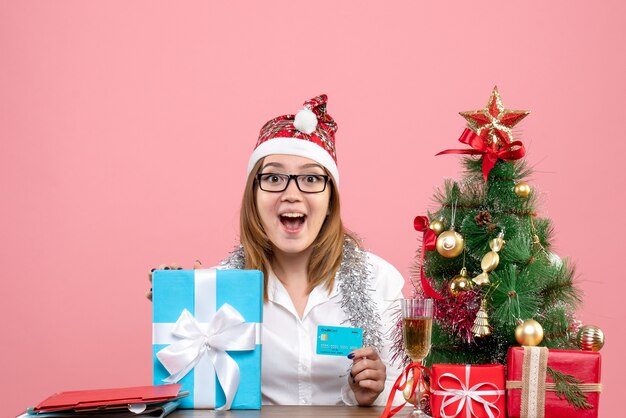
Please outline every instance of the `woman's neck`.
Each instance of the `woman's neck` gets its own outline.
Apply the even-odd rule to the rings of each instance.
[[[310,250],[295,254],[289,254],[278,252],[274,252],[271,264],[275,275],[285,288],[291,299],[298,316],[302,318],[307,304],[309,293],[310,293],[308,275],[308,265],[311,254]]]
[[[271,263],[272,268],[274,272],[284,285],[308,284],[308,266],[311,255],[311,248],[296,254],[291,254],[278,251],[274,251]]]

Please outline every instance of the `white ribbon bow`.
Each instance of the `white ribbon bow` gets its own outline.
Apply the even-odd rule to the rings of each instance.
[[[171,375],[163,381],[170,383],[178,382],[197,365],[203,355],[207,355],[214,367],[216,375],[225,394],[226,403],[217,410],[229,410],[240,382],[240,373],[238,364],[225,351],[239,351],[254,350],[256,343],[256,323],[246,323],[243,317],[234,307],[226,303],[215,313],[212,320],[207,324],[200,324],[188,310],[184,309],[171,331],[173,335],[182,339],[160,350],[156,355],[159,360]]]
[[[452,373],[445,373],[440,376],[438,380],[438,385],[443,390],[436,390],[433,394],[444,396],[440,410],[442,418],[450,418],[457,417],[465,405],[466,412],[466,418],[477,417],[473,410],[472,401],[476,401],[484,406],[486,412],[490,418],[496,418],[500,416],[500,410],[494,404],[499,400],[500,396],[505,394],[504,390],[499,390],[495,384],[488,382],[479,383],[468,388],[470,375],[470,365],[466,365],[465,384]],[[450,378],[456,381],[462,387],[459,389],[445,388],[441,381],[445,377]],[[446,415],[444,408],[458,401],[458,406],[456,412],[452,415]],[[497,395],[497,398],[491,403],[481,397],[490,395]],[[477,390],[483,386],[491,386],[496,390]],[[492,408],[497,411],[497,415],[493,415]]]

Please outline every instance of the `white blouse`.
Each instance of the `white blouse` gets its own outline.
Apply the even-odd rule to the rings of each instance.
[[[286,290],[274,273],[270,272],[268,279],[268,302],[264,303],[262,335],[262,401],[264,405],[357,405],[355,397],[347,382],[352,361],[346,357],[316,355],[317,325],[338,326],[350,326],[341,305],[342,294],[336,281],[331,294],[322,286],[315,287],[309,297],[301,320]],[[401,371],[398,365],[390,364],[392,342],[388,333],[394,327],[393,318],[399,307],[404,281],[400,273],[390,264],[378,256],[367,253],[368,261],[372,268],[372,281],[368,287],[382,321],[381,335],[385,344],[380,355],[386,367],[387,378],[384,390],[375,401],[375,405],[384,405],[395,380]],[[398,391],[394,403],[405,401]]]

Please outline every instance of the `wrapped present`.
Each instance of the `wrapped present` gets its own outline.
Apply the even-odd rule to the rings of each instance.
[[[557,417],[568,417],[587,418],[598,416],[599,396],[601,389],[600,378],[601,360],[600,353],[587,351],[549,350],[544,347],[511,347],[507,356],[507,409],[509,417],[526,417],[530,418]],[[563,383],[569,384],[571,388],[575,389],[575,399],[568,399],[563,393],[559,393]],[[571,381],[567,382],[562,379],[576,378],[577,382]],[[561,381],[559,385],[555,384],[555,378]]]
[[[190,391],[190,396],[182,400],[180,407],[199,409],[259,409],[261,405],[261,331],[263,300],[263,276],[260,271],[207,269],[203,270],[157,270],[153,274],[153,384],[181,382],[183,391]]]
[[[445,364],[434,364],[432,368],[431,381],[431,410],[433,417],[442,418],[462,417],[466,418],[492,418],[505,417],[505,386],[504,365],[467,365]]]

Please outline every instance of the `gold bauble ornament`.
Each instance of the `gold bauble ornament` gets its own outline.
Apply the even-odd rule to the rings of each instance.
[[[409,378],[403,391],[403,395],[405,400],[409,403],[414,404],[418,388],[416,386],[415,392],[411,395],[411,391],[413,384],[413,378]],[[430,388],[428,384],[422,379],[420,383],[419,391],[420,395],[420,403],[424,403],[429,396]]]
[[[472,283],[467,275],[467,271],[465,267],[463,267],[460,273],[457,275],[450,281],[449,286],[450,293],[455,297],[468,290],[472,289]]]
[[[518,324],[515,330],[515,337],[517,341],[520,345],[527,346],[535,346],[541,343],[544,336],[544,332],[542,326],[537,321],[533,320],[527,320]]]
[[[479,338],[487,336],[491,334],[491,327],[488,321],[488,315],[486,311],[486,300],[482,298],[481,303],[471,330],[474,336],[475,337]]]
[[[577,343],[578,347],[582,350],[589,351],[600,351],[604,345],[605,339],[603,331],[597,326],[593,325],[584,325],[579,331],[577,335]]]
[[[445,227],[444,223],[440,220],[435,220],[431,222],[430,221],[429,228],[438,236],[444,231]]]
[[[515,185],[514,190],[515,193],[518,197],[523,198],[528,198],[531,192],[531,188],[529,184],[524,182],[520,182]]]
[[[453,258],[458,256],[463,252],[464,244],[464,240],[461,234],[458,233],[452,229],[441,233],[438,237],[436,243],[436,249],[439,254],[444,257],[449,258]]]

